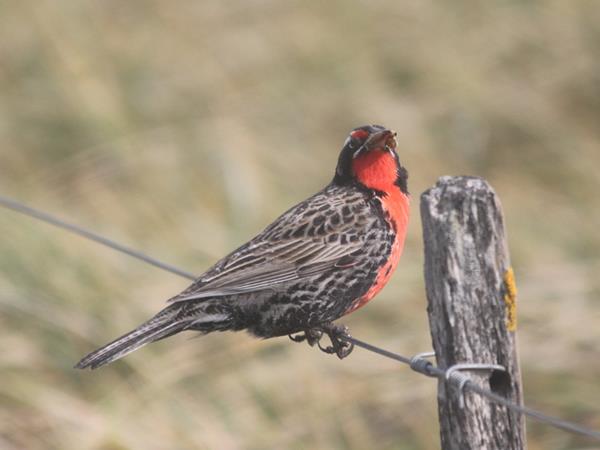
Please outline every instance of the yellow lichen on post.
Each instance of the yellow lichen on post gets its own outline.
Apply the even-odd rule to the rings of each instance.
[[[512,267],[509,267],[505,272],[503,277],[505,290],[504,299],[506,305],[507,327],[507,331],[516,331],[517,325],[517,307],[516,303],[517,297],[517,289],[514,274]]]

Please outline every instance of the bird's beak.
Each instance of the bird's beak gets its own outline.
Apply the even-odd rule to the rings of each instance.
[[[385,130],[378,131],[370,135],[363,145],[356,150],[353,155],[353,158],[357,158],[359,156],[363,153],[378,148],[385,150],[389,152],[393,155],[397,144],[395,137],[396,137],[396,132],[387,129]]]

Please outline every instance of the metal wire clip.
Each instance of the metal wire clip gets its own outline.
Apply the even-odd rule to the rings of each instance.
[[[434,365],[429,361],[424,358],[435,357],[435,352],[431,351],[429,352],[425,352],[419,353],[413,356],[410,360],[409,364],[412,370],[423,374],[427,376],[433,377],[436,375],[429,370]]]
[[[504,372],[507,371],[505,367],[497,364],[473,363],[458,363],[446,369],[445,378],[447,382],[454,381],[458,382],[459,401],[459,405],[462,409],[464,406],[464,388],[467,383],[472,379],[459,372],[469,370],[481,370],[492,371],[496,370]]]

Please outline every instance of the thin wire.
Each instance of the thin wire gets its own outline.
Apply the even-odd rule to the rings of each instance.
[[[355,345],[369,351],[399,362],[410,365],[411,363],[411,359],[384,349],[375,346],[350,336],[343,336],[342,334],[339,338]]]
[[[197,278],[192,274],[169,264],[164,263],[141,252],[119,244],[109,239],[75,225],[66,222],[42,211],[30,207],[16,200],[0,196],[0,205],[17,212],[37,219],[74,233],[115,250],[133,257],[159,268],[192,280]],[[464,389],[475,393],[512,410],[553,426],[562,430],[586,436],[600,441],[600,433],[571,422],[547,415],[541,412],[525,406],[517,404],[499,395],[481,387],[469,380],[463,383]],[[445,381],[447,371],[438,367],[421,357],[411,358],[386,350],[350,336],[340,336],[340,338],[366,350],[405,364],[418,373],[428,376],[433,376]],[[461,377],[450,377],[450,381],[461,382]]]
[[[12,210],[34,218],[71,232],[117,251],[128,255],[159,268],[189,279],[194,280],[196,276],[188,272],[169,264],[162,262],[143,253],[137,250],[127,247],[81,227],[64,221],[45,212],[35,209],[13,199],[0,195],[0,205]]]
[[[469,381],[465,385],[465,389],[469,390],[506,407],[514,411],[535,419],[541,422],[546,423],[562,430],[583,435],[600,441],[600,432],[584,427],[580,425],[551,416],[523,405],[517,404],[495,393],[485,389]]]

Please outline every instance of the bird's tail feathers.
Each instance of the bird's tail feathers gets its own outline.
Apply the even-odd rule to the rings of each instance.
[[[95,369],[101,366],[109,363],[121,358],[139,348],[147,344],[169,336],[185,329],[188,322],[181,322],[170,319],[160,320],[154,318],[132,331],[122,336],[82,358],[75,366],[75,368],[82,369],[88,368]]]
[[[186,306],[172,305],[164,309],[151,319],[132,331],[87,355],[76,364],[75,368],[83,369],[88,368],[94,369],[119,359],[145,345],[170,336],[185,330],[196,330],[204,334],[214,331],[221,331],[232,328],[230,312],[206,313],[206,304]]]

